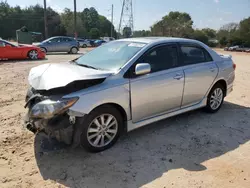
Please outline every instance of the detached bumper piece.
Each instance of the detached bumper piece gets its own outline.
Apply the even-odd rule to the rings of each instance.
[[[47,120],[45,119],[30,119],[27,113],[25,120],[25,125],[28,130],[34,133],[40,132],[44,132],[49,136],[52,138],[56,138],[59,142],[63,142],[67,144],[68,145],[72,144],[73,139],[74,129],[75,122],[65,113],[66,114],[59,115]]]

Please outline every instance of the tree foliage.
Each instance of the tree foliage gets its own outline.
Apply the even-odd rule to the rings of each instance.
[[[191,32],[194,30],[192,28],[193,22],[190,15],[186,13],[178,12],[179,11],[175,12],[171,12],[167,15],[162,18],[163,19],[159,21],[151,27],[152,36],[153,35],[158,36],[163,36],[182,37],[189,37]]]
[[[162,19],[151,26],[151,31],[134,31],[133,36],[137,37],[154,36],[178,37],[195,39],[200,41],[211,46],[215,46],[217,41],[219,42],[220,46],[243,45],[250,47],[250,17],[241,21],[240,23],[229,23],[223,26],[217,31],[213,29],[209,28],[199,29],[193,29],[193,22],[191,17],[189,14],[180,12],[170,12],[170,13],[162,18]]]
[[[134,31],[133,33],[133,37],[146,37],[151,36],[151,32],[148,30],[137,30],[139,31]]]
[[[132,29],[129,27],[124,27],[123,32],[123,37],[127,38],[131,37],[132,33]]]
[[[26,26],[30,32],[31,31],[40,32],[44,34],[44,10],[42,6],[37,4],[38,5],[30,6],[25,8],[21,8],[20,6],[11,7],[6,1],[0,1],[0,37],[8,39],[12,38],[16,38],[16,30],[22,28],[20,27]],[[110,36],[112,26],[112,32],[115,38],[117,34],[114,27],[111,23],[105,16],[99,15],[97,11],[93,7],[84,9],[82,12],[77,12],[77,22],[76,26],[77,32],[79,37],[91,37]],[[47,9],[48,29],[48,33],[49,37],[54,36],[63,35],[74,36],[74,16],[73,11],[67,8],[60,14],[53,10],[52,8],[48,7]]]

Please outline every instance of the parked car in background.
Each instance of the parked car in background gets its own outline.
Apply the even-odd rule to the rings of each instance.
[[[91,45],[89,40],[85,39],[77,39],[77,40],[79,43],[80,47],[87,48],[85,47],[90,47],[93,45]]]
[[[115,38],[111,37],[102,37],[99,39],[105,40],[103,41],[109,42],[115,40]]]
[[[241,52],[245,52],[248,48],[249,50],[249,48],[243,45],[238,46],[235,50],[235,51]]]
[[[107,42],[103,40],[96,40],[94,43],[94,47],[97,47]]]
[[[79,42],[73,38],[72,37],[60,36],[55,36],[57,37],[52,37],[44,41],[37,45],[39,47],[47,53],[48,52],[66,52],[74,54],[78,53],[79,49]]]
[[[28,129],[34,132],[42,131],[66,144],[76,146],[80,144],[87,150],[98,152],[110,148],[124,131],[130,131],[143,126],[169,117],[200,108],[205,108],[207,112],[214,113],[220,109],[226,96],[233,90],[233,85],[236,65],[232,61],[231,56],[219,55],[203,43],[195,40],[176,38],[154,38],[132,38],[117,40],[103,45],[68,63],[60,63],[44,64],[31,69],[28,80],[30,85],[26,98],[26,106],[29,110],[25,121]]]
[[[239,45],[235,45],[237,46],[232,46],[228,48],[228,51],[235,51],[238,47],[239,49]]]
[[[33,60],[40,59],[44,59],[46,54],[38,47],[30,45],[15,45],[7,41],[0,39],[0,60],[15,59],[29,59]]]
[[[229,47],[225,47],[224,50],[224,51],[228,51],[229,49]]]

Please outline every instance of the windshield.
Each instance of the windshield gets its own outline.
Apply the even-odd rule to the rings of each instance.
[[[102,46],[99,47],[82,56],[78,59],[76,61],[77,64],[81,65],[85,65],[97,68],[97,69],[112,70],[117,70],[119,69],[130,59],[147,44],[143,43],[134,42],[126,41],[112,41],[114,42],[107,43]]]
[[[13,47],[17,47],[17,45],[16,45],[4,40],[0,41],[1,42],[3,42],[4,46],[9,45]],[[5,44],[4,45],[4,43],[5,43]]]

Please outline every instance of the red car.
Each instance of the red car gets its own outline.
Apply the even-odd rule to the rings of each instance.
[[[22,45],[18,46],[10,43],[4,40],[1,40],[0,38],[0,60],[17,59],[29,59],[33,60],[40,59],[44,59],[46,54],[45,53],[44,51],[43,51],[38,47],[30,45]]]

